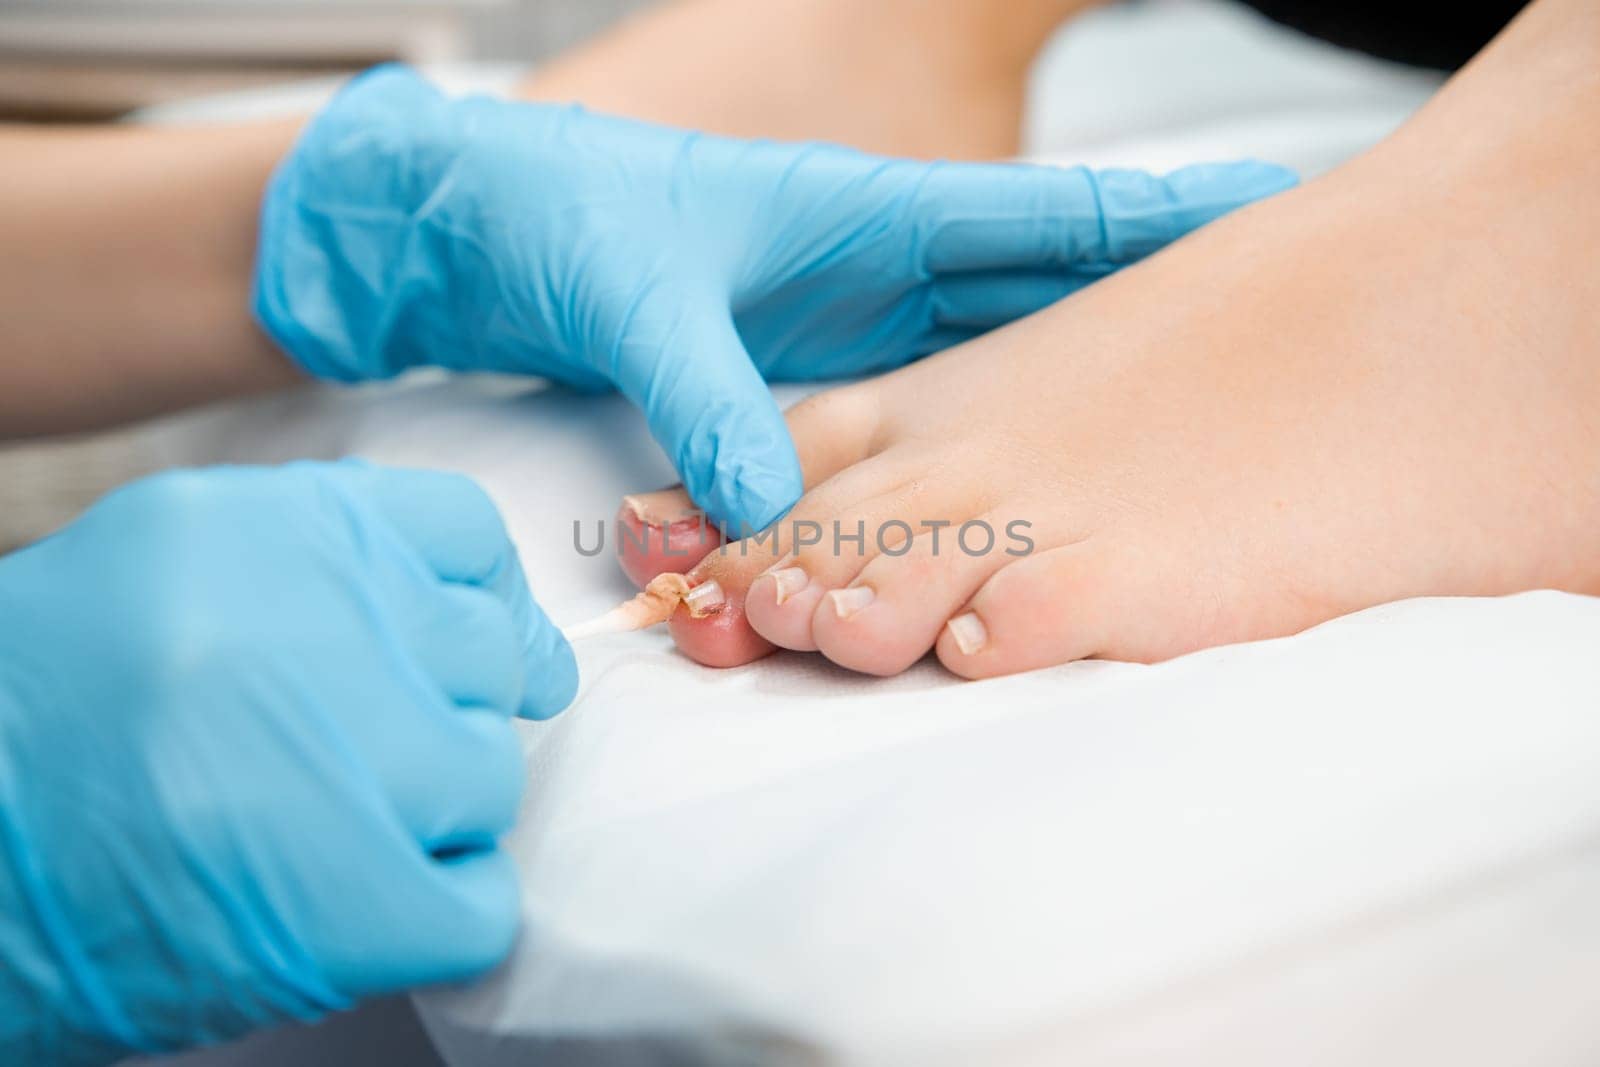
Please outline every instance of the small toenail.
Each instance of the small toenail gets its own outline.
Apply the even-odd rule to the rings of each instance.
[[[694,587],[684,594],[684,602],[692,617],[699,618],[716,611],[724,605],[726,597],[719,583],[714,580],[710,580]]]
[[[947,628],[962,653],[971,655],[979,651],[987,644],[988,636],[985,625],[976,613],[969,612],[948,620]]]
[[[875,597],[874,591],[868,586],[857,586],[832,591],[829,595],[837,617],[842,620],[850,618],[872,602]]]
[[[788,567],[770,573],[776,584],[776,603],[781,605],[789,598],[804,590],[809,584],[809,577],[803,569],[798,567]]]

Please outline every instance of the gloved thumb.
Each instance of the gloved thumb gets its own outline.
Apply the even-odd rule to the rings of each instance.
[[[634,301],[618,332],[610,375],[618,388],[644,412],[652,434],[672,460],[691,498],[709,517],[735,537],[760,530],[783,515],[802,494],[801,471],[790,434],[776,402],[739,338],[726,295],[656,283]]]

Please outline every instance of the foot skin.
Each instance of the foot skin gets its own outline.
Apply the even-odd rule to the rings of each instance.
[[[1220,643],[1285,635],[1374,604],[1420,595],[1495,595],[1542,587],[1600,594],[1600,319],[1600,276],[1586,266],[1600,239],[1600,217],[1586,197],[1593,179],[1536,170],[1540,197],[1509,195],[1530,168],[1471,164],[1418,188],[1417,138],[1404,139],[1343,172],[1230,217],[1161,254],[1025,321],[884,377],[813,397],[788,414],[810,489],[779,527],[781,561],[769,542],[714,552],[689,573],[690,581],[718,580],[731,602],[724,618],[674,621],[674,637],[691,658],[719,665],[745,662],[775,647],[819,652],[844,667],[877,675],[901,672],[932,649],[951,671],[972,679],[1093,657],[1152,662]],[[997,533],[997,547],[975,556],[952,544],[957,528],[977,519]],[[1034,549],[1022,558],[1006,553],[1008,524],[1022,522]],[[789,552],[798,522],[825,530],[824,543]],[[833,543],[835,522],[845,534],[865,527],[865,545]],[[903,546],[895,521],[917,533]]]

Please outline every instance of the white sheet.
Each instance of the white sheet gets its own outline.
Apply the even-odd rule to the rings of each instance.
[[[1396,127],[1437,89],[1442,77],[1335,48],[1284,29],[1244,7],[1219,0],[1136,0],[1081,16],[1058,35],[1036,65],[1024,138],[1028,152],[1099,166],[1118,165],[1167,170],[1198,160],[1255,157],[1291,165],[1310,178],[1369,146]]]
[[[452,1067],[529,1063],[1252,1064],[1590,1064],[1600,1059],[1600,861],[1600,601],[1543,592],[1504,600],[1426,601],[1380,608],[1284,641],[1219,649],[1155,668],[1093,663],[984,683],[958,683],[928,663],[893,681],[859,679],[807,657],[779,657],[730,673],[703,670],[678,657],[662,634],[636,635],[581,650],[585,692],[567,716],[525,731],[531,770],[523,818],[510,843],[524,872],[526,932],[509,965],[477,988],[423,997],[423,1016]],[[1195,158],[1252,154],[1319,171],[1394,127],[1437,80],[1325,49],[1216,4],[1150,3],[1096,14],[1058,42],[1036,83],[1032,146],[1092,162],[1167,167]],[[458,381],[286,398],[191,418],[161,431],[162,457],[195,461],[345,454],[464,470],[482,479],[504,508],[538,595],[560,621],[587,617],[628,591],[610,559],[576,555],[570,524],[609,516],[621,492],[667,483],[671,475],[625,404],[494,382]]]

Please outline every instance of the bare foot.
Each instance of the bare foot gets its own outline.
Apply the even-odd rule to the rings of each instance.
[[[902,670],[932,649],[953,672],[976,679],[1091,657],[1154,661],[1219,643],[1284,635],[1366,606],[1418,595],[1495,595],[1542,587],[1600,594],[1600,279],[1591,252],[1600,245],[1600,124],[1593,109],[1568,128],[1522,107],[1514,137],[1485,137],[1486,112],[1515,106],[1516,80],[1491,82],[1492,99],[1478,99],[1466,84],[1427,110],[1416,128],[1329,178],[1239,213],[1041,314],[916,365],[803,402],[788,416],[811,489],[778,528],[780,555],[820,530],[820,540],[779,561],[770,543],[711,554],[688,577],[717,580],[734,603],[724,620],[674,620],[679,646],[704,663],[742,662],[774,646],[819,652],[845,667],[881,675]],[[1021,528],[1033,547],[1019,556],[1010,533]]]
[[[830,141],[889,155],[926,158],[981,159],[1011,156],[1017,152],[1028,70],[1035,55],[1058,23],[1089,0],[806,0],[691,0],[656,7],[539,71],[523,86],[522,95],[541,100],[576,100],[598,110],[734,136]]]

